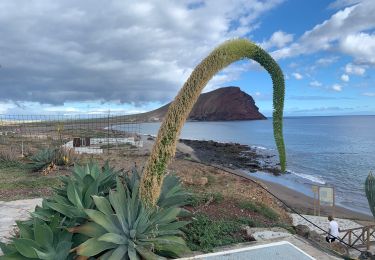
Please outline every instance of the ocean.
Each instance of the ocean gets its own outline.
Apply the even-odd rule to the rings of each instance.
[[[257,177],[278,183],[312,196],[311,185],[329,185],[335,187],[335,198],[338,205],[360,212],[370,214],[364,191],[364,183],[369,171],[375,170],[375,116],[327,116],[323,117],[290,117],[284,119],[284,133],[287,155],[287,169],[289,174],[277,177],[257,172]],[[220,142],[234,142],[248,145],[261,150],[277,154],[273,137],[272,118],[267,120],[247,121],[213,122],[186,122],[180,137],[185,139],[204,140],[212,140]],[[142,123],[141,128],[141,133],[146,134],[156,135],[161,123]]]

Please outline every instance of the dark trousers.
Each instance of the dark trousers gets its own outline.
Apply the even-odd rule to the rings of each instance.
[[[336,239],[337,238],[333,237],[327,236],[326,239],[327,242],[330,243],[334,242]]]

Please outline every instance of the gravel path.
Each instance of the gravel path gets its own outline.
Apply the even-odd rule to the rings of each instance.
[[[30,199],[13,201],[5,202],[0,200],[0,242],[7,242],[10,237],[15,226],[15,220],[25,220],[29,218],[29,212],[34,210],[36,205],[41,205],[42,199],[38,198],[36,199]]]

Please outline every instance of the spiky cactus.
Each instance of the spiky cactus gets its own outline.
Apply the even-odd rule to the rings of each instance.
[[[182,127],[203,89],[212,77],[218,72],[232,63],[236,61],[248,58],[256,61],[268,71],[272,78],[273,86],[273,120],[274,136],[279,154],[281,169],[283,172],[286,167],[286,158],[283,138],[282,127],[285,88],[284,83],[284,78],[281,69],[269,54],[253,43],[244,39],[238,39],[225,42],[208,55],[194,70],[170,106],[167,114],[159,130],[158,135],[150,156],[145,166],[141,182],[141,195],[143,200],[148,204],[155,205],[159,197],[161,185],[163,180],[163,175],[170,160],[175,154],[177,141]]]
[[[375,178],[372,173],[371,171],[365,181],[365,191],[366,195],[369,205],[371,211],[374,217],[375,217]]]

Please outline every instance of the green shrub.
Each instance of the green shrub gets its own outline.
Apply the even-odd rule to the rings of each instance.
[[[241,236],[235,235],[241,230],[241,224],[235,221],[221,220],[213,220],[209,219],[206,215],[200,214],[194,217],[193,220],[190,224],[183,228],[184,233],[185,232],[189,248],[195,251],[200,251],[207,252],[211,251],[216,247],[222,246],[226,245],[245,241]]]

